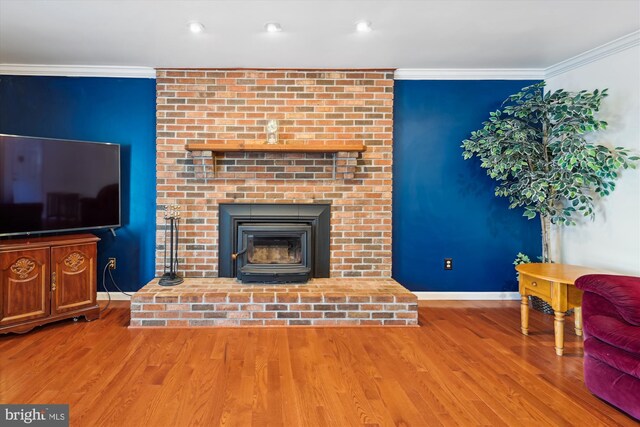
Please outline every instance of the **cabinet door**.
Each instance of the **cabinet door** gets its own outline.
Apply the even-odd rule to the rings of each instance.
[[[51,247],[52,279],[52,314],[59,314],[95,305],[96,301],[95,277],[96,271],[96,245],[93,243],[55,247]]]
[[[47,317],[50,315],[50,286],[49,263],[49,248],[11,251],[0,253],[0,326],[9,325],[35,319]]]

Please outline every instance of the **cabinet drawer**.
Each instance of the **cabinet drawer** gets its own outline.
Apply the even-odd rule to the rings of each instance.
[[[521,295],[526,289],[526,295],[534,295],[542,297],[546,297],[551,298],[552,282],[545,280],[521,275],[520,282],[520,291]]]

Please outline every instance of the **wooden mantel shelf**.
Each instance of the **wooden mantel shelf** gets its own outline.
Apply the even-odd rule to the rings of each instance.
[[[322,152],[326,153],[349,152],[364,152],[366,148],[364,144],[351,142],[319,143],[312,144],[302,143],[287,143],[271,144],[251,142],[208,142],[204,143],[192,143],[186,145],[186,150],[191,151],[210,151],[215,153],[232,152],[309,152]]]

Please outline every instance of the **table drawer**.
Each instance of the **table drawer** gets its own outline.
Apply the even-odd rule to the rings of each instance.
[[[534,294],[542,297],[546,297],[551,298],[551,293],[552,283],[543,279],[533,278],[526,276],[522,276],[520,285],[521,289],[521,294],[524,289],[526,289],[526,294]]]

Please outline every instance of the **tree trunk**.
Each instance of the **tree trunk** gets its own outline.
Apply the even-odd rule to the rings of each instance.
[[[550,221],[548,217],[541,214],[540,215],[542,234],[542,262],[552,262],[550,258]],[[549,176],[550,162],[548,148],[548,124],[545,112],[545,118],[542,122],[542,151],[544,158],[544,163],[543,167],[546,175]]]
[[[542,215],[540,215],[542,235],[542,262],[549,263],[547,262],[552,262],[550,258],[550,222],[548,218]]]

